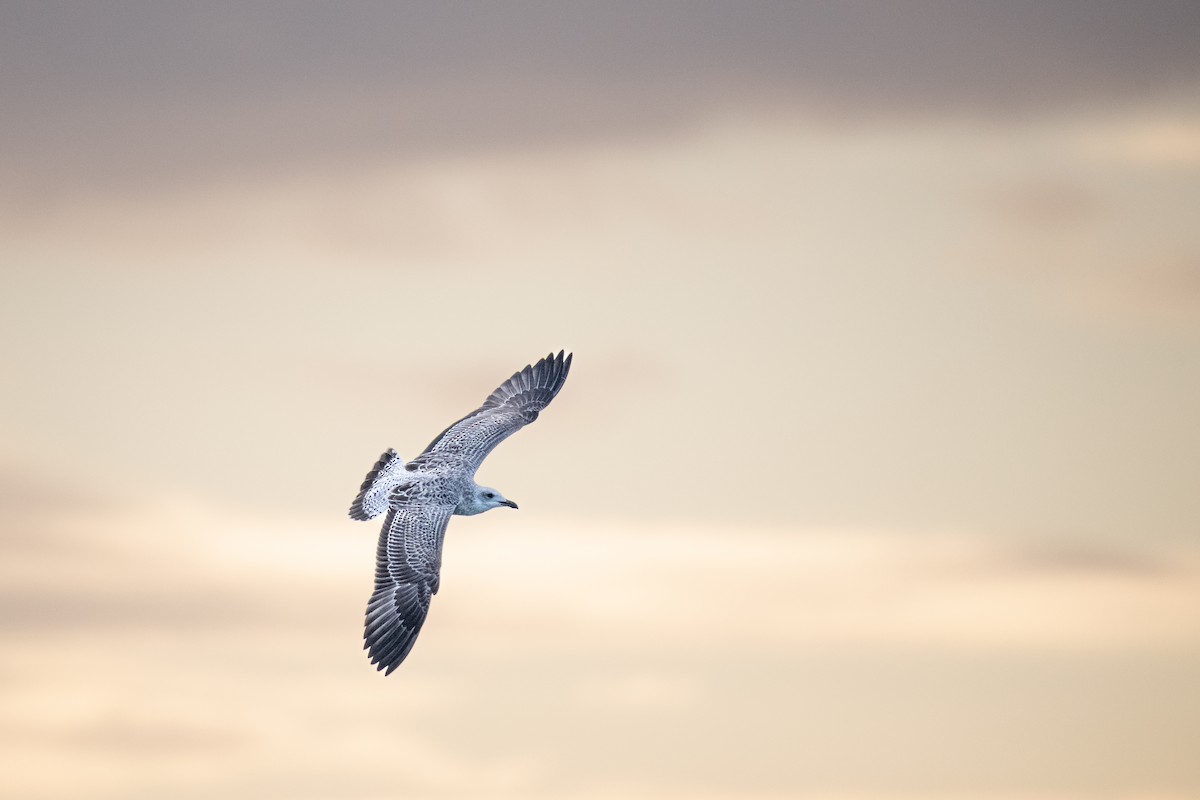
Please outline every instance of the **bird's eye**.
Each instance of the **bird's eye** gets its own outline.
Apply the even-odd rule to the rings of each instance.
[[[489,499],[493,499],[495,497],[494,493],[489,492],[484,494],[485,498]]]

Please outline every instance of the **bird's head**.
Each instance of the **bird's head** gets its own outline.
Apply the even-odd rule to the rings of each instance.
[[[500,506],[505,506],[515,509],[519,508],[516,503],[506,498],[497,490],[489,487],[481,486],[476,486],[473,506],[479,510],[475,513],[481,513]]]

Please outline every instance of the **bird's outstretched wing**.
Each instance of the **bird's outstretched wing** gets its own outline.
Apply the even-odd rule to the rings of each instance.
[[[432,595],[438,592],[442,545],[446,527],[455,506],[412,503],[395,505],[389,512],[382,528],[377,549],[375,588],[367,607],[364,638],[371,662],[388,675],[403,661],[413,646],[426,617]]]
[[[437,437],[414,462],[434,459],[445,456],[460,456],[465,458],[475,471],[491,451],[502,441],[537,418],[539,412],[549,404],[561,389],[569,372],[572,356],[561,351],[557,355],[551,354],[531,366],[527,365],[489,395],[480,408],[450,426]]]

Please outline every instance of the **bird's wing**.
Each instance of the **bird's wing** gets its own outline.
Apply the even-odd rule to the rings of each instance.
[[[557,355],[551,354],[531,366],[527,365],[489,395],[480,408],[450,426],[437,437],[414,462],[450,456],[464,457],[475,471],[489,453],[502,441],[537,418],[539,412],[549,404],[563,386],[571,365],[572,355],[560,351]]]
[[[402,662],[411,649],[427,615],[432,595],[438,592],[442,545],[446,528],[455,506],[446,504],[401,503],[391,509],[382,528],[377,549],[375,588],[367,607],[364,638],[371,662],[388,675]]]
[[[358,520],[367,520],[377,516],[388,508],[388,496],[405,474],[403,470],[404,464],[393,449],[388,449],[380,458],[366,477],[358,494],[350,506],[349,514],[351,518]]]

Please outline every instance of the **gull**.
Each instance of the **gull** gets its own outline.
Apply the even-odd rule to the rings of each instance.
[[[349,510],[350,518],[367,521],[387,511],[377,547],[374,591],[367,605],[364,638],[370,661],[387,675],[394,671],[410,652],[426,618],[432,596],[438,592],[443,539],[451,515],[476,515],[502,506],[515,509],[519,507],[496,489],[476,484],[473,476],[486,457],[498,444],[534,420],[563,387],[571,365],[572,355],[559,351],[521,369],[489,395],[481,407],[446,428],[414,459],[405,464],[390,447],[370,470]]]

